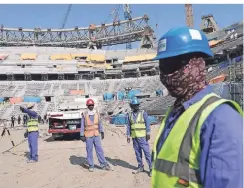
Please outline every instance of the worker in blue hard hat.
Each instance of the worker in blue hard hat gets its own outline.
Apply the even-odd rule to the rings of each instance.
[[[212,92],[206,81],[205,58],[213,56],[209,46],[208,41],[204,33],[198,30],[185,27],[180,27],[171,30],[161,37],[158,44],[158,52],[155,59],[159,61],[160,79],[163,84],[168,90],[170,95],[176,98],[175,102],[168,110],[162,123],[155,141],[152,156],[153,160],[152,183],[152,188],[193,187],[218,188],[216,187],[227,188],[242,187],[243,171],[243,156],[242,152],[243,140],[243,112],[239,105],[233,101],[224,99]]]
[[[133,98],[130,102],[130,106],[132,110],[132,112],[128,114],[127,133],[127,141],[129,144],[132,136],[133,144],[133,146],[138,164],[138,168],[132,173],[136,174],[144,171],[144,167],[142,159],[142,151],[143,151],[147,162],[149,167],[149,176],[151,176],[152,169],[151,156],[149,144],[148,142],[150,138],[150,124],[149,122],[147,113],[139,108],[140,103],[138,99],[137,98]]]

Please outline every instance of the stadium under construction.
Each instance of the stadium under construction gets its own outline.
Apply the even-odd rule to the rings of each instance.
[[[152,115],[163,115],[167,107],[173,103],[174,99],[168,95],[167,91],[160,81],[159,76],[158,62],[152,60],[156,55],[156,45],[154,32],[148,23],[149,17],[146,15],[133,19],[127,10],[128,16],[122,21],[114,20],[113,23],[97,25],[92,24],[84,28],[77,27],[69,29],[54,29],[50,28],[44,29],[36,28],[32,29],[18,28],[6,28],[2,25],[0,29],[0,101],[0,118],[6,119],[10,118],[13,114],[17,116],[21,113],[17,109],[19,104],[25,104],[29,102],[37,102],[36,110],[42,117],[49,111],[53,111],[57,103],[56,99],[61,96],[68,96],[72,97],[83,96],[94,96],[100,99],[102,109],[105,115],[116,115],[120,113],[126,113],[129,109],[127,102],[128,96],[138,96],[142,102],[142,108],[148,111]],[[223,29],[219,29],[212,15],[202,16],[202,23],[201,27],[202,31],[206,33],[212,50],[215,54],[214,58],[208,59],[208,80],[214,87],[216,92],[226,98],[230,98],[236,100],[239,104],[243,105],[243,88],[242,84],[243,78],[243,22],[233,24]],[[140,41],[140,49],[112,50],[104,50],[103,47],[112,45],[123,44],[129,44],[136,41]]]
[[[161,81],[159,62],[154,60],[157,53],[158,39],[157,30],[167,27],[165,20],[172,23],[170,15],[163,16],[168,11],[178,20],[173,25],[180,24],[180,18],[185,18],[187,26],[194,28],[193,17],[193,8],[192,4],[178,5],[170,5],[171,10],[162,11],[167,5],[151,5],[146,5],[144,9],[137,5],[138,17],[134,17],[129,5],[110,5],[113,9],[108,19],[103,23],[95,25],[89,22],[83,27],[66,28],[65,26],[73,5],[16,5],[15,12],[12,5],[1,5],[0,16],[6,25],[11,24],[11,15],[17,25],[22,22],[24,15],[44,20],[47,25],[51,19],[49,14],[62,13],[61,7],[67,8],[62,25],[59,29],[47,28],[38,28],[28,29],[24,27],[12,28],[0,24],[0,129],[1,133],[0,144],[0,166],[1,188],[64,188],[145,188],[152,187],[151,183],[155,176],[150,177],[150,165],[146,163],[156,152],[163,157],[156,157],[153,166],[159,161],[159,168],[168,171],[168,164],[176,173],[179,166],[179,178],[175,179],[174,175],[156,186],[157,187],[199,186],[216,187],[239,187],[242,178],[239,172],[241,140],[240,123],[236,123],[238,119],[227,111],[216,111],[219,120],[213,116],[203,124],[201,131],[199,121],[187,121],[197,119],[202,112],[201,121],[208,112],[213,113],[209,108],[195,107],[189,102],[192,108],[175,122],[181,125],[169,134],[173,142],[159,152],[154,150],[161,127],[160,126],[167,110],[175,101]],[[200,28],[206,35],[214,57],[206,59],[207,82],[214,92],[224,98],[235,100],[243,107],[243,22],[235,23],[219,28],[212,14],[199,17],[201,23]],[[96,8],[103,14],[109,6],[103,9],[101,5],[76,5],[77,12],[74,16],[75,22],[101,19]],[[140,109],[147,111],[134,123],[135,131],[143,133],[144,137],[128,139],[128,122],[131,121],[131,137],[133,126],[129,114],[132,110],[130,101],[140,102]],[[219,16],[228,17],[229,21],[239,12],[235,8],[241,5],[214,5],[221,10]],[[153,28],[156,18],[156,10],[160,10],[160,25]],[[107,171],[101,158],[105,159],[113,171]],[[95,104],[94,108],[98,114],[87,109],[87,104]],[[176,6],[185,11],[185,16],[178,15]],[[196,169],[200,169],[204,182],[199,181],[199,175]],[[94,170],[88,162],[94,157]],[[142,161],[143,172],[137,173]],[[95,126],[88,126],[89,122],[94,121]],[[95,136],[87,135],[90,129]],[[148,10],[148,15],[142,15],[144,10]],[[155,172],[163,178],[164,173]],[[119,18],[120,10],[122,14],[124,19]],[[185,176],[188,170],[191,177]],[[194,5],[202,8],[206,5]],[[30,112],[22,108],[31,108]],[[168,121],[174,123],[173,117]],[[136,96],[138,100],[130,100]],[[188,155],[192,160],[189,164]],[[83,128],[86,133],[82,136]],[[27,23],[32,25],[41,23]],[[183,108],[176,108],[179,112]],[[136,147],[140,148],[137,153]],[[138,43],[138,48],[134,48]]]

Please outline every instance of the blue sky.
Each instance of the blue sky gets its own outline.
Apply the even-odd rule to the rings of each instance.
[[[15,27],[32,28],[36,27],[47,28],[60,28],[66,11],[69,5],[65,4],[45,5],[23,5],[0,5],[0,24],[2,24],[6,27]],[[164,5],[137,5],[131,5],[132,17],[142,16],[142,15],[146,14],[150,17],[149,23],[156,33],[157,37],[159,37],[173,27],[185,25],[185,10],[183,4],[169,5],[170,4]],[[96,24],[100,24],[108,19],[109,15],[116,6],[110,4],[96,5],[78,4],[76,5],[72,5],[71,11],[66,24],[65,28],[77,26],[85,27],[92,23]],[[193,5],[194,23],[195,27],[199,29],[201,22],[201,16],[207,14],[212,13],[220,28],[227,26],[235,22],[243,20],[243,5],[221,5],[203,4],[205,5],[198,4]],[[123,20],[123,13],[121,8],[120,13],[120,20]],[[133,47],[138,47],[138,44],[134,44]],[[109,22],[113,21],[111,17],[108,21]],[[155,28],[157,23],[158,25],[157,29]]]

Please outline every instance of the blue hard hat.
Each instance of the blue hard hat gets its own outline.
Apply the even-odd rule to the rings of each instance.
[[[208,40],[205,34],[201,31],[187,27],[180,27],[169,30],[165,35],[163,35],[159,40],[158,45],[158,49],[157,56],[153,59],[156,60],[163,59],[180,55],[191,53],[199,52],[207,55],[208,56],[213,56],[213,53],[210,48],[208,42]]]
[[[136,98],[132,98],[130,102],[131,105],[139,105],[140,103],[138,99]]]

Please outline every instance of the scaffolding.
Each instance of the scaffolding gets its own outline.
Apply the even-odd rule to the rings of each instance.
[[[231,64],[228,68],[229,74],[229,88],[231,99],[232,100],[236,101],[242,108],[243,110],[243,61],[240,63],[235,63]]]
[[[243,110],[243,45],[240,45],[236,46],[227,52],[227,58],[230,63],[228,67],[228,74],[229,80],[228,78],[229,89],[231,100],[233,100],[237,102],[242,108]]]

